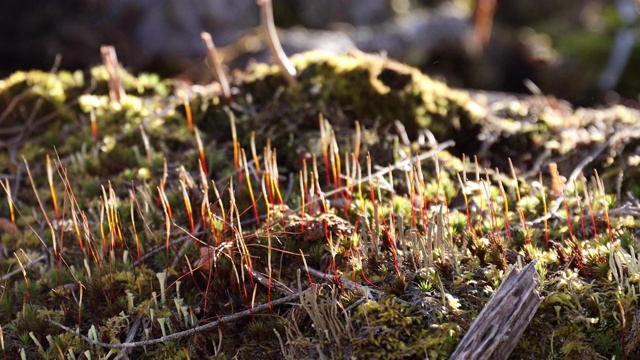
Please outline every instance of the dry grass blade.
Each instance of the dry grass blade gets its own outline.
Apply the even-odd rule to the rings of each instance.
[[[218,54],[217,50],[210,34],[206,32],[202,32],[201,37],[207,50],[209,61],[212,69],[217,79],[220,84],[223,96],[227,101],[231,100],[231,93],[228,80],[227,79],[223,69],[222,63]]]
[[[270,51],[275,58],[278,65],[289,84],[292,85],[297,82],[295,77],[297,72],[295,68],[284,52],[280,43],[274,23],[273,17],[272,0],[258,0],[257,3],[260,7],[260,14],[262,29]]]

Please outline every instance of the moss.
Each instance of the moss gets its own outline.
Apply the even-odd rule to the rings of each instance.
[[[298,116],[315,118],[318,113],[322,113],[333,122],[339,123],[346,120],[344,116],[334,110],[346,111],[349,119],[358,119],[367,126],[383,126],[399,119],[405,126],[409,135],[416,134],[419,129],[428,128],[440,139],[444,139],[456,131],[468,131],[474,127],[483,113],[480,109],[469,105],[469,98],[466,93],[448,88],[445,84],[431,79],[417,70],[385,58],[358,53],[347,55],[338,55],[317,51],[295,56],[291,59],[299,73],[298,82],[295,86],[284,88],[284,80],[276,66],[258,65],[244,80],[243,88],[246,93],[250,93],[257,104],[271,103],[276,89],[283,88],[282,98],[277,100],[275,105],[282,104],[292,108]],[[261,116],[282,116],[288,112],[283,108]]]
[[[384,298],[381,302],[368,301],[359,308],[353,319],[353,325],[356,330],[351,343],[353,354],[358,358],[385,359],[422,359],[426,357],[430,359],[446,359],[456,346],[462,335],[462,330],[456,323],[430,323],[428,317],[408,305],[398,303],[395,298]]]
[[[135,76],[123,69],[119,69],[119,73],[122,83],[124,89],[127,94],[144,95],[153,95],[168,96],[172,87],[172,83],[167,80],[162,80],[158,75],[145,73]],[[96,89],[94,93],[108,95],[108,85],[109,75],[104,65],[94,67],[90,71],[90,76],[96,83]]]
[[[200,152],[193,132],[186,126],[186,114],[180,96],[164,96],[174,85],[153,76],[122,74],[129,96],[119,105],[108,100],[104,68],[96,68],[88,73],[19,73],[0,83],[0,104],[17,103],[7,118],[14,124],[39,102],[36,118],[56,114],[15,146],[29,162],[36,191],[50,220],[55,218],[44,160],[55,144],[70,183],[53,174],[60,216],[51,232],[30,186],[14,186],[16,168],[11,156],[0,153],[14,195],[19,233],[1,235],[0,264],[3,275],[21,267],[13,253],[35,259],[48,252],[51,258],[26,267],[27,282],[20,271],[5,279],[7,291],[0,295],[0,313],[8,349],[34,356],[59,356],[58,348],[44,340],[50,334],[62,350],[80,357],[85,350],[103,357],[109,352],[90,345],[46,322],[52,318],[87,334],[93,325],[103,341],[123,341],[134,319],[143,319],[136,339],[162,337],[159,317],[165,318],[164,332],[175,332],[267,302],[320,279],[305,276],[305,266],[342,276],[336,287],[316,286],[316,298],[306,299],[331,321],[331,328],[293,302],[224,325],[217,331],[132,350],[129,356],[159,358],[212,356],[245,358],[270,357],[447,358],[513,264],[537,260],[544,301],[513,356],[518,357],[622,357],[621,333],[629,331],[640,275],[637,255],[636,220],[615,213],[607,220],[603,211],[618,206],[612,188],[591,182],[565,185],[566,213],[561,206],[545,223],[543,217],[561,199],[548,188],[547,175],[512,179],[488,168],[510,169],[505,157],[527,151],[523,156],[556,156],[561,174],[573,169],[576,156],[561,157],[569,151],[591,150],[605,139],[592,129],[634,127],[638,118],[636,111],[621,106],[599,111],[581,109],[568,115],[539,101],[508,99],[485,108],[465,91],[453,90],[411,68],[380,57],[356,53],[339,56],[316,52],[294,57],[299,83],[289,88],[275,66],[259,65],[236,79],[237,92],[231,105],[224,104],[210,88],[195,88],[189,104],[202,141],[209,176],[199,173]],[[322,129],[333,135],[341,161],[356,149],[355,120],[360,121],[360,170],[366,176],[365,154],[369,152],[373,172],[431,149],[419,141],[403,144],[392,127],[397,118],[411,137],[428,128],[440,139],[454,138],[460,147],[423,162],[393,170],[393,181],[374,180],[373,196],[366,178],[361,193],[357,187],[332,193],[335,158],[324,163],[327,139],[320,139],[319,112],[327,117]],[[245,173],[236,173],[230,121],[234,115],[239,143],[248,155],[253,130],[257,157],[268,144],[277,150],[277,167],[283,204],[262,193],[261,180],[268,169],[249,164],[260,224],[256,220]],[[605,182],[615,182],[620,158],[628,167],[621,192],[636,191],[633,182],[636,143],[629,142],[615,159],[603,153],[596,166]],[[487,156],[476,163],[456,156],[480,133],[496,143],[486,143]],[[368,300],[350,289],[347,279],[371,288]],[[299,183],[316,175],[326,203],[318,202],[318,188]],[[156,272],[169,273],[163,305]],[[101,186],[112,189],[114,198],[106,212]],[[99,123],[95,141],[89,118],[93,110]],[[164,192],[172,211],[168,220],[159,193]],[[345,161],[341,163],[342,185],[358,177],[348,178]],[[587,128],[594,134],[588,141],[574,135]],[[10,218],[8,203],[0,204],[0,217]],[[33,331],[43,346],[37,350],[28,332]],[[515,167],[528,172],[529,161],[520,161]],[[194,211],[187,214],[183,187]],[[221,197],[214,193],[211,178],[215,180]],[[54,236],[59,253],[51,254]],[[93,81],[98,87],[84,94]],[[272,328],[283,338],[282,347]]]
[[[35,70],[28,72],[18,72],[14,73],[9,77],[0,81],[0,93],[3,99],[8,100],[12,99],[20,95],[46,99],[59,106],[63,104],[68,98],[68,92],[74,89],[81,89],[84,85],[84,80],[81,72],[70,73],[68,72],[52,73]]]

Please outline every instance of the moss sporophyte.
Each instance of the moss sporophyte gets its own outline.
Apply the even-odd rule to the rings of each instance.
[[[640,269],[636,241],[638,209],[635,167],[624,167],[634,161],[638,112],[620,106],[601,110],[552,107],[538,97],[499,97],[453,89],[408,66],[380,56],[360,53],[337,55],[315,51],[294,56],[295,82],[288,82],[278,66],[258,64],[230,80],[231,99],[226,99],[217,86],[178,86],[176,81],[146,74],[136,76],[117,68],[125,96],[115,103],[109,96],[109,72],[103,65],[86,72],[17,72],[0,82],[0,154],[1,182],[6,199],[0,203],[2,291],[0,295],[0,345],[5,354],[50,358],[109,357],[116,354],[139,358],[448,358],[509,272],[534,261],[543,301],[511,354],[515,358],[634,358],[638,353],[637,289]]]

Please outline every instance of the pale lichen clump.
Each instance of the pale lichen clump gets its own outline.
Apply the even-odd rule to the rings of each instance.
[[[81,71],[77,71],[72,73],[68,72],[53,73],[37,70],[26,72],[22,71],[14,73],[9,77],[0,81],[0,94],[6,98],[13,98],[23,91],[29,89],[30,93],[34,96],[50,99],[57,104],[63,104],[67,98],[67,92],[72,88],[78,88],[84,86],[84,78]]]
[[[0,153],[0,171],[8,171],[21,156],[29,162],[36,160],[37,155],[55,147],[59,156],[64,159],[68,155],[88,148],[100,139],[115,139],[114,134],[123,133],[131,134],[146,118],[150,123],[154,117],[165,117],[173,115],[173,99],[167,96],[173,89],[172,80],[162,80],[156,74],[143,74],[135,76],[119,68],[126,96],[118,103],[110,101],[108,94],[108,75],[104,66],[97,66],[86,72],[79,71],[71,72],[66,71],[48,72],[37,70],[16,72],[9,77],[0,81],[0,96],[1,122],[4,128],[0,136],[1,144],[10,148],[9,154],[4,152]]]

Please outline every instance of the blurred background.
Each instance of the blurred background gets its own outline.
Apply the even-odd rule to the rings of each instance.
[[[382,52],[395,59],[411,64],[455,87],[525,93],[540,91],[583,105],[618,102],[637,108],[640,89],[640,50],[636,36],[638,29],[637,0],[508,0],[376,0],[273,0],[275,19],[285,51],[289,54],[319,48],[342,53],[354,47],[367,52]],[[212,80],[205,63],[205,53],[199,34],[202,30],[210,32],[223,55],[230,72],[245,68],[252,60],[269,61],[269,55],[262,41],[259,26],[259,10],[254,0],[4,0],[0,15],[0,78],[18,69],[50,69],[59,55],[61,69],[84,69],[100,63],[100,45],[114,45],[121,63],[132,72],[149,71],[195,83],[203,83]]]

